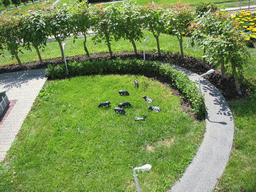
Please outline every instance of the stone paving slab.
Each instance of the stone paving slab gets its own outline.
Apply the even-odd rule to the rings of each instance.
[[[10,73],[0,74],[0,91],[6,91],[7,97],[8,95],[9,100],[17,100],[17,101],[7,118],[1,126],[0,124],[0,161],[4,160],[5,156],[23,123],[23,122],[31,108],[36,97],[37,96],[46,80],[45,74],[45,69],[41,69],[37,70],[33,70],[16,72]]]
[[[3,161],[5,157],[7,152],[3,151],[5,152],[0,152],[0,161]]]
[[[4,152],[8,151],[11,145],[2,145],[4,144],[0,145],[0,153],[3,152]]]

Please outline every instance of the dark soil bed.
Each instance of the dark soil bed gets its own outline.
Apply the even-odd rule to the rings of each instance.
[[[161,58],[155,52],[146,52],[146,59],[153,61],[157,60],[159,61],[166,62],[183,67],[198,74],[202,74],[211,69],[215,69],[214,73],[203,77],[212,83],[212,84],[220,90],[226,99],[233,99],[243,97],[250,95],[249,90],[243,83],[241,86],[242,96],[237,93],[234,79],[231,77],[225,77],[221,75],[220,70],[216,70],[215,66],[208,65],[197,59],[187,56],[183,59],[180,55],[176,54],[162,54]],[[3,73],[19,71],[33,69],[46,68],[48,64],[52,64],[56,65],[64,62],[59,58],[55,58],[57,59],[45,60],[43,64],[41,64],[38,62],[31,63],[27,63],[21,66],[17,65],[13,65],[5,66],[0,68],[0,73]],[[115,53],[112,58],[110,58],[109,53],[90,54],[91,59],[100,60],[105,58],[114,59],[118,57],[122,59],[133,58],[143,59],[143,53],[139,52],[137,58],[133,52],[124,52],[120,53]],[[75,56],[67,58],[67,61],[83,61],[88,59],[86,55],[78,55],[80,56]],[[189,112],[191,107],[189,103],[186,99],[182,99],[181,101],[184,111]],[[153,77],[167,84],[161,77]],[[175,91],[176,95],[180,95],[179,91]]]

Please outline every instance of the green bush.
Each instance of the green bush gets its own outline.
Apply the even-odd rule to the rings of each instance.
[[[198,115],[199,118],[204,118],[205,110],[204,98],[199,96],[199,91],[195,84],[189,80],[188,76],[181,72],[174,69],[170,66],[159,63],[161,62],[140,61],[142,60],[133,59],[121,60],[119,57],[115,60],[109,60],[105,59],[100,61],[92,60],[93,61],[74,62],[70,62],[66,65],[68,65],[69,75],[73,76],[80,75],[108,74],[137,74],[155,76],[159,76],[165,77],[166,80],[170,80],[174,86],[176,86],[191,103],[193,112]],[[62,78],[67,77],[65,65],[61,64],[56,66],[50,65],[47,70],[47,76],[53,79],[58,78]]]
[[[205,3],[201,3],[196,7],[196,11],[197,15],[200,15],[201,16],[205,13],[209,11],[213,12],[217,11],[217,6],[214,4],[209,2],[207,3],[203,2]]]
[[[7,7],[11,4],[10,0],[2,0],[3,5],[6,7]]]

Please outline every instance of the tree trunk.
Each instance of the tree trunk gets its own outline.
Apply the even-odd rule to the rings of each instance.
[[[17,60],[19,65],[21,66],[22,65],[21,61],[18,56],[18,54],[15,50],[14,54]]]
[[[231,59],[232,72],[235,80],[236,87],[236,91],[237,89],[238,94],[242,95],[240,88],[240,85],[237,74],[235,64],[232,58]]]
[[[61,43],[61,39],[60,41],[59,39],[55,37],[55,38],[57,41],[60,47],[63,61],[64,61],[64,50]]]
[[[206,47],[204,45],[203,54],[205,56],[206,51]],[[203,63],[206,64],[206,61],[205,57],[203,57]]]
[[[84,49],[86,53],[88,58],[90,59],[90,55],[86,45],[87,37],[86,39],[86,34],[84,34]]]
[[[181,54],[182,58],[184,58],[183,48],[182,44],[183,40],[181,35],[180,38],[177,36],[179,41]]]
[[[225,71],[224,62],[225,61],[224,58],[224,56],[221,60],[221,72],[223,77],[225,75]]]
[[[135,43],[133,39],[134,38],[130,38],[130,40],[133,46],[136,57],[138,55],[137,52],[136,44]]]
[[[159,36],[155,36],[157,44],[158,54],[159,58],[161,55],[160,47],[159,40]]]
[[[107,43],[110,55],[111,58],[112,56],[112,52],[110,43],[109,38],[109,34],[105,33]]]
[[[161,56],[160,46],[159,39],[160,33],[157,34],[159,35],[156,34],[152,26],[150,24],[150,29],[154,36],[156,40],[157,44],[158,56]]]
[[[33,46],[36,50],[40,63],[41,65],[43,63],[40,53],[38,46],[37,47],[34,43]]]

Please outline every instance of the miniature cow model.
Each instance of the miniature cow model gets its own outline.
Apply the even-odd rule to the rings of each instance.
[[[119,113],[123,115],[127,114],[126,113],[123,108],[119,108],[117,107],[115,108],[114,109],[115,113]]]
[[[135,119],[133,120],[138,121],[145,121],[145,120],[147,116],[147,115],[142,116],[144,117],[135,117]]]
[[[133,105],[128,102],[122,102],[124,103],[120,103],[117,105],[121,108],[128,107],[133,107],[131,106]]]
[[[128,95],[129,97],[130,93],[129,95],[128,91],[123,90],[119,90],[119,95]]]
[[[104,102],[102,102],[97,106],[99,107],[103,107],[108,106],[109,107],[110,106],[110,102],[108,101]]]
[[[150,103],[153,102],[153,99],[145,96],[142,97],[144,98],[146,102]]]
[[[162,108],[158,107],[154,106],[156,107],[150,106],[147,108],[151,110],[151,111],[160,112],[162,110],[160,109]]]

